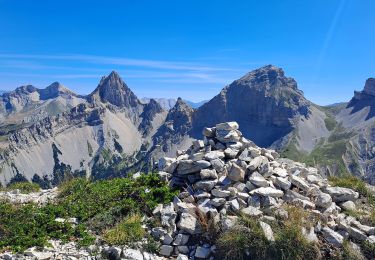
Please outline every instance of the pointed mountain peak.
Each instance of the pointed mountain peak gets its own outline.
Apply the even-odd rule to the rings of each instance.
[[[109,75],[108,77],[113,78],[120,78],[120,76],[118,72],[113,70]]]
[[[88,99],[92,101],[99,101],[106,103],[107,102],[119,107],[134,107],[139,106],[140,102],[134,93],[130,89],[122,79],[118,73],[113,71],[106,77],[102,77],[102,78],[98,86],[91,95],[90,94]]]
[[[192,107],[180,97],[179,96],[175,104],[174,108],[181,109],[185,109],[187,108],[192,109]]]

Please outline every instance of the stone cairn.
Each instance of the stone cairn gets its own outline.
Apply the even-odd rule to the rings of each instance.
[[[351,189],[339,187],[331,187],[325,178],[318,174],[317,169],[286,159],[281,159],[276,151],[258,147],[252,142],[243,137],[236,122],[226,122],[203,130],[204,140],[196,140],[187,151],[177,151],[177,158],[161,158],[158,163],[159,174],[173,186],[179,187],[183,190],[169,205],[159,205],[152,213],[161,220],[161,226],[151,229],[151,235],[162,243],[160,254],[166,257],[175,256],[179,259],[198,258],[213,258],[216,249],[214,245],[205,244],[198,239],[204,235],[205,230],[202,220],[202,216],[210,218],[216,226],[225,231],[235,224],[239,213],[260,219],[260,225],[267,239],[274,240],[273,232],[271,226],[261,220],[274,218],[275,214],[286,217],[289,213],[281,206],[286,203],[298,206],[325,220],[309,230],[302,230],[308,241],[317,241],[321,239],[335,247],[341,247],[345,238],[355,241],[367,240],[371,243],[375,243],[375,227],[363,225],[354,218],[341,213],[343,209],[355,209],[355,203],[360,195]]]

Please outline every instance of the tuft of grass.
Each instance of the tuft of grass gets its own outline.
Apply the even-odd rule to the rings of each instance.
[[[274,233],[275,241],[273,242],[266,239],[257,219],[241,216],[236,226],[221,234],[216,243],[218,250],[218,254],[220,258],[229,259],[278,259],[283,260],[288,259],[292,260],[313,259],[318,259],[321,257],[319,249],[317,245],[306,240],[302,232],[302,227],[305,227],[314,222],[308,213],[299,208],[290,206],[286,208],[289,216],[287,220],[281,220],[270,223]]]
[[[375,226],[375,207],[374,207],[371,212],[370,215],[370,220],[372,225]]]
[[[275,246],[274,244],[276,255],[274,256],[278,259],[294,259],[298,260],[307,259],[319,259],[320,255],[320,251],[316,244],[311,242],[307,241],[302,232],[302,227],[309,227],[316,219],[311,218],[309,214],[301,208],[293,206],[286,207],[288,214],[288,219],[281,222],[280,221],[276,227],[274,224],[275,234]]]
[[[216,244],[218,248],[218,256],[223,259],[265,259],[268,254],[270,243],[266,238],[257,220],[253,218],[245,217],[241,217],[240,223],[231,228],[222,234],[217,241]]]
[[[27,194],[32,192],[36,192],[40,191],[40,187],[37,183],[33,183],[25,181],[26,182],[16,182],[12,183],[4,189],[7,191],[16,190],[16,189],[20,190],[21,193],[23,193]]]
[[[112,228],[105,231],[103,237],[104,241],[111,245],[120,245],[131,244],[139,241],[145,236],[145,231],[142,226],[142,218],[139,214],[136,214],[128,216],[115,226]]]
[[[364,259],[363,255],[359,252],[353,249],[353,248],[348,240],[345,240],[343,244],[343,246],[341,252],[341,258],[344,260],[364,260]]]
[[[367,187],[365,182],[357,177],[356,177],[352,175],[344,175],[342,176],[337,176],[331,177],[330,176],[329,181],[332,186],[336,186],[348,188],[352,189],[358,192],[361,196],[366,197],[373,200],[373,196]]]
[[[367,241],[365,241],[361,243],[361,248],[364,255],[367,259],[375,259],[375,243],[371,243]]]

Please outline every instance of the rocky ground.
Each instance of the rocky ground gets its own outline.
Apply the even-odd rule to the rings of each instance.
[[[348,243],[360,259],[365,259],[361,247],[363,243],[371,245],[375,244],[375,228],[346,213],[354,210],[361,205],[359,193],[349,188],[333,187],[320,175],[316,169],[281,157],[274,151],[257,147],[254,143],[243,137],[236,122],[220,123],[212,128],[203,129],[204,140],[196,140],[187,151],[179,151],[176,158],[163,158],[158,162],[159,175],[172,185],[182,190],[169,204],[159,205],[154,209],[152,219],[160,225],[147,229],[153,238],[161,243],[157,256],[136,250],[117,246],[95,245],[85,248],[78,248],[73,242],[63,245],[56,241],[51,241],[51,246],[42,250],[34,248],[17,255],[6,252],[0,255],[4,259],[120,259],[161,259],[165,258],[188,259],[222,259],[224,255],[219,255],[217,246],[211,239],[213,227],[221,232],[225,232],[236,226],[241,217],[247,217],[255,220],[261,228],[266,239],[271,243],[277,240],[271,223],[279,219],[289,219],[287,207],[293,206],[300,209],[315,219],[307,226],[300,227],[305,240],[311,243],[319,244],[321,259],[330,256],[332,250],[338,250]],[[27,195],[12,193],[1,193],[0,197],[5,197],[17,203],[33,200],[38,203],[43,203],[47,197],[54,197],[56,193],[55,189]],[[61,219],[55,221],[75,221]],[[367,252],[367,259],[372,252]]]

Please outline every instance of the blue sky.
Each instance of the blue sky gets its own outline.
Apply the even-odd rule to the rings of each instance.
[[[146,1],[139,0],[109,1],[41,1],[0,0],[0,89],[9,90],[28,83],[42,88],[57,80],[76,92],[86,94],[93,90],[102,76],[116,69],[138,97],[181,97],[195,101],[212,98],[225,86],[249,71],[268,64],[282,67],[288,76],[295,78],[307,97],[314,102],[321,105],[350,100],[354,90],[361,90],[367,77],[375,77],[375,0],[320,0],[226,1],[222,0],[212,1],[193,0],[185,1],[174,0]]]

